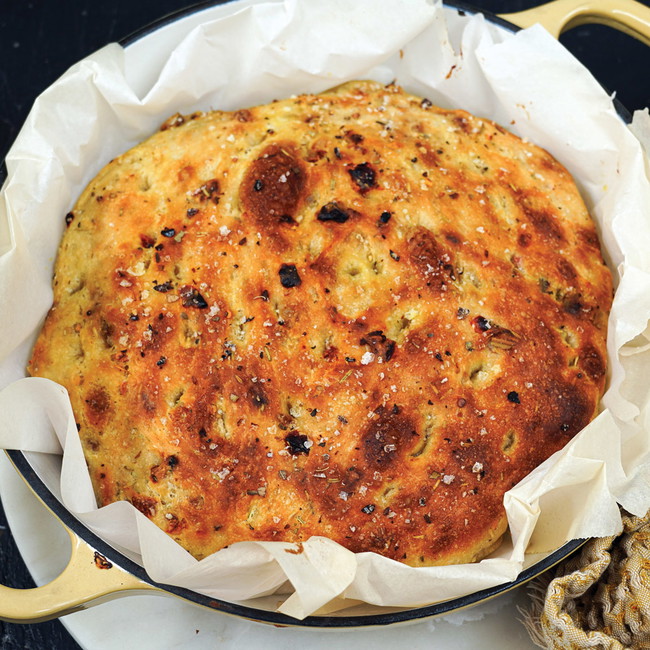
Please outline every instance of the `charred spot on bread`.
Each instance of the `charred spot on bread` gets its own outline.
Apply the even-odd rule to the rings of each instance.
[[[288,143],[271,144],[263,150],[247,169],[239,193],[241,202],[245,210],[262,225],[271,225],[284,222],[293,222],[306,184],[306,173],[304,165],[292,144]]]

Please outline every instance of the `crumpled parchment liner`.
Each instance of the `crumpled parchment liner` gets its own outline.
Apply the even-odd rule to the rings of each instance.
[[[316,0],[245,1],[212,10],[219,17],[192,30],[171,52],[157,48],[155,66],[137,45],[126,50],[111,44],[75,66],[39,98],[7,159],[8,175],[0,204],[0,387],[0,446],[46,453],[56,468],[44,477],[54,494],[93,531],[142,564],[155,581],[186,587],[231,602],[272,596],[272,607],[297,618],[360,603],[393,607],[423,606],[513,580],[524,567],[572,538],[616,534],[622,527],[617,503],[633,514],[643,515],[650,505],[650,327],[650,185],[640,139],[648,141],[650,122],[647,111],[635,115],[634,136],[617,115],[609,97],[582,66],[538,26],[512,35],[490,25],[480,15],[463,17],[428,0],[383,0],[380,11],[373,0],[320,2]],[[23,378],[30,348],[51,302],[51,271],[66,215],[84,186],[110,159],[151,134],[170,114],[211,108],[232,109],[304,92],[318,92],[356,77],[392,81],[445,107],[459,107],[496,121],[549,150],[573,173],[597,222],[617,286],[609,333],[610,383],[601,414],[567,446],[534,471],[505,496],[511,535],[492,556],[477,564],[414,569],[371,553],[354,554],[325,538],[313,538],[300,547],[277,542],[237,544],[198,562],[128,503],[116,503],[97,510],[66,390],[44,379]]]

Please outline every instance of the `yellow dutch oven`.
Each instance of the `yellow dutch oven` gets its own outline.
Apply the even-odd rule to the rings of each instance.
[[[445,614],[479,603],[516,587],[545,571],[566,557],[582,544],[585,540],[574,540],[522,572],[514,581],[455,599],[420,608],[393,610],[364,615],[338,615],[312,616],[299,620],[279,613],[214,599],[189,590],[155,583],[147,575],[142,567],[118,552],[76,520],[51,493],[21,451],[7,451],[8,456],[15,468],[44,505],[58,518],[70,537],[71,555],[68,565],[59,576],[46,585],[32,589],[15,589],[0,585],[0,620],[21,623],[37,623],[85,609],[119,597],[142,593],[174,596],[213,610],[277,626],[299,626],[309,628],[347,628],[385,625],[416,621]],[[508,31],[514,31],[539,23],[557,38],[563,31],[587,23],[601,23],[626,33],[650,46],[650,8],[633,0],[556,0],[525,11],[494,16],[459,3],[449,2],[445,6],[468,14],[483,13],[489,21]],[[211,5],[207,3],[168,17],[121,43],[125,47],[173,20],[178,20]]]

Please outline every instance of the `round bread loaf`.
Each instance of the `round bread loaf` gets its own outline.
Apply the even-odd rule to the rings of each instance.
[[[238,111],[172,116],[158,133],[110,163],[93,180],[70,213],[55,268],[54,302],[33,352],[29,373],[53,379],[68,389],[99,505],[126,499],[199,559],[240,540],[303,541],[314,535],[326,536],[355,552],[371,551],[416,566],[475,561],[493,550],[507,527],[502,495],[585,426],[596,413],[606,378],[606,330],[613,289],[594,225],[571,176],[552,156],[491,122],[460,111],[443,110],[392,85],[355,81],[319,95],[306,95]]]

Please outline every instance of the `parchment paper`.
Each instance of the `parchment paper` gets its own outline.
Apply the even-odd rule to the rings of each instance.
[[[462,16],[428,0],[286,1],[235,2],[214,12],[220,17],[195,28],[170,52],[150,53],[152,60],[139,60],[114,43],[81,62],[39,97],[7,160],[8,174],[0,204],[0,446],[45,453],[54,469],[46,479],[68,509],[111,544],[141,562],[155,581],[179,585],[225,600],[245,601],[275,594],[272,603],[295,618],[344,608],[359,602],[380,606],[413,607],[457,597],[515,579],[522,568],[572,538],[615,534],[621,528],[618,504],[640,516],[650,507],[650,327],[650,184],[640,138],[649,143],[650,121],[647,111],[635,116],[634,135],[617,114],[611,100],[589,73],[539,26],[512,35],[489,24],[480,16]],[[85,184],[113,157],[146,137],[173,113],[215,108],[232,109],[304,92],[318,92],[356,77],[395,82],[446,107],[459,107],[494,120],[551,151],[575,177],[598,226],[617,287],[608,340],[610,379],[600,415],[580,434],[505,496],[511,535],[495,554],[477,564],[414,569],[371,553],[354,554],[325,538],[312,538],[301,553],[287,553],[284,543],[240,543],[198,562],[128,503],[117,503],[97,510],[66,391],[48,380],[24,377],[30,348],[51,302],[50,274],[67,213]]]

